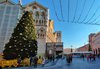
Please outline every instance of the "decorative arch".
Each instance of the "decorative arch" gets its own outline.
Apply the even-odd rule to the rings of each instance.
[[[46,14],[43,10],[43,12],[41,12],[41,15],[43,19],[46,19]]]
[[[42,27],[37,31],[40,33],[45,33],[46,32],[44,28]]]
[[[33,10],[36,9],[38,8],[35,6],[33,6]]]
[[[38,12],[37,10],[35,13],[36,18],[38,19],[40,14],[39,10]]]
[[[42,27],[37,31],[38,37],[39,38],[45,38],[46,32],[46,30]]]

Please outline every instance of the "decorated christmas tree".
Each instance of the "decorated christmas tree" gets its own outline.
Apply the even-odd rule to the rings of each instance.
[[[21,19],[20,19],[18,24],[14,30],[14,34],[13,32],[12,35],[9,41],[5,46],[5,48],[3,52],[4,56],[4,59],[15,59],[21,57],[23,59],[27,57],[33,56],[32,57],[36,55],[37,53],[37,46],[36,35],[34,23],[33,17],[31,12],[26,11],[23,15]]]

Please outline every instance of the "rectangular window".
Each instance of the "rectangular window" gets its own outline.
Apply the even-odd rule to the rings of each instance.
[[[7,22],[8,24],[9,19],[9,15],[5,15],[4,22]]]
[[[3,43],[5,39],[5,36],[1,37],[0,36],[0,41],[1,39]]]
[[[12,7],[8,6],[6,8],[6,14],[10,14],[11,10],[11,8]]]
[[[0,5],[0,10],[5,9],[5,5]]]
[[[0,8],[0,13],[4,13],[4,9],[1,10]]]
[[[0,27],[2,22],[2,17],[0,17]]]

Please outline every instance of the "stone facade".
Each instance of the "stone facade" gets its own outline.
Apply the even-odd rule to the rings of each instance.
[[[57,55],[63,52],[63,42],[61,40],[61,31],[55,31],[54,33],[54,21],[53,20],[49,20],[48,28],[47,35],[46,49],[46,56],[51,55]]]
[[[46,56],[52,56],[55,55],[53,56],[59,55],[63,53],[63,43],[61,42],[47,42],[46,45]]]
[[[33,13],[33,16],[35,24],[36,32],[37,36],[38,48],[38,55],[45,56],[45,55],[47,51],[47,47],[48,43],[49,43],[53,44],[52,43],[56,44],[56,42],[61,42],[61,32],[60,31],[54,32],[54,21],[49,19],[49,9],[48,9],[45,7],[36,2],[34,2],[29,4],[28,4],[24,7],[22,8],[26,11],[29,11]]]

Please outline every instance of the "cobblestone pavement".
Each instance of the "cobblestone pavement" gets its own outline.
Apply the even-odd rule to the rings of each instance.
[[[73,62],[70,64],[66,63],[66,59],[60,59],[57,61],[55,65],[53,65],[42,67],[36,68],[32,67],[28,67],[14,68],[7,68],[10,69],[99,69],[100,67],[100,58],[96,58],[96,61],[87,61],[86,59],[84,60],[81,58],[73,58]],[[6,67],[5,69],[7,69]]]

